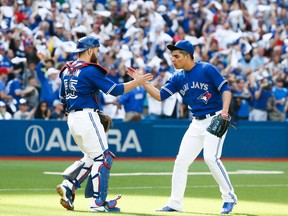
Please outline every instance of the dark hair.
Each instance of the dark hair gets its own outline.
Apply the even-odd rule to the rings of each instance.
[[[30,80],[36,77],[34,75],[30,75],[29,77],[28,75],[28,80]]]
[[[80,32],[76,32],[76,36],[77,38],[81,38],[87,36],[87,34],[85,33]]]
[[[35,119],[45,119],[45,116],[49,115],[48,114],[49,107],[48,107],[48,103],[45,101],[40,101],[36,108],[36,110],[34,116]],[[46,110],[43,112],[42,113],[41,107],[44,103],[45,104],[47,105],[47,110]]]
[[[52,66],[53,64],[54,66],[55,62],[54,60],[50,58],[51,59],[48,59],[45,61],[46,63],[51,62]]]
[[[33,64],[37,65],[37,61],[36,61],[33,59],[28,59],[27,64]]]
[[[275,81],[277,82],[281,82],[284,83],[285,82],[284,79],[280,78],[282,77],[277,77]]]

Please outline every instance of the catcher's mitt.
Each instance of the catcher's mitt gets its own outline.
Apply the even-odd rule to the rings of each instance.
[[[102,112],[102,111],[99,110],[97,111],[100,119],[100,121],[104,128],[105,132],[109,132],[107,131],[109,130],[112,125],[113,127],[113,122],[110,116],[107,115]]]
[[[220,115],[215,116],[212,120],[208,128],[207,127],[207,131],[216,136],[221,138],[225,133],[228,129],[228,128],[231,124],[231,116],[229,115],[224,115],[218,114]]]

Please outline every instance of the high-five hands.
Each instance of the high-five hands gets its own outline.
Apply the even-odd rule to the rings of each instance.
[[[150,73],[144,74],[144,72],[143,68],[137,69],[132,68],[130,67],[125,68],[127,69],[127,73],[130,77],[139,82],[139,85],[143,85],[148,82],[148,81],[153,79],[153,75]]]

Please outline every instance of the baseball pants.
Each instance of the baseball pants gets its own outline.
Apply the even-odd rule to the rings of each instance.
[[[204,159],[210,170],[214,178],[218,184],[220,188],[222,194],[222,198],[224,202],[237,202],[237,198],[235,194],[229,178],[225,168],[222,163],[220,159],[222,152],[223,143],[225,138],[226,134],[221,138],[219,138],[209,133],[206,129],[209,125],[213,117],[214,116],[202,120],[198,120],[194,119],[187,130],[182,140],[180,147],[174,166],[172,180],[172,186],[171,195],[168,202],[168,206],[179,211],[183,211],[183,201],[187,180],[189,167],[203,149],[203,153]]]
[[[83,109],[83,111],[74,112],[70,112],[67,119],[69,130],[76,143],[81,151],[93,160],[95,158],[102,154],[108,148],[108,144],[106,135],[103,127],[100,121],[98,114],[92,109]]]

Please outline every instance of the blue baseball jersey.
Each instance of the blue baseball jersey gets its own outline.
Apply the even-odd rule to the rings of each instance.
[[[83,61],[76,61],[68,66],[66,69],[62,71],[61,76],[60,96],[61,102],[67,105],[67,111],[69,112],[72,110],[78,110],[86,108],[100,109],[99,96],[99,89],[106,94],[110,94],[116,96],[123,94],[124,90],[124,86],[122,83],[118,84],[114,83],[113,81],[106,77],[107,71],[99,65],[86,63]]]
[[[4,91],[3,92],[5,91],[5,84],[1,78],[0,80],[0,92]]]
[[[160,90],[161,102],[175,93],[179,92],[183,99],[183,103],[187,104],[193,115],[194,116],[200,116],[212,113],[218,111],[222,109],[222,92],[225,91],[230,91],[230,90],[227,84],[227,80],[223,77],[218,69],[214,66],[208,63],[200,62],[196,62],[196,65],[189,71],[181,71],[172,76]]]
[[[267,102],[271,96],[272,94],[272,90],[267,90],[269,91],[262,90],[260,97],[257,99],[255,99],[255,94],[256,90],[254,93],[254,97],[253,106],[255,109],[263,110],[267,111]]]
[[[53,102],[55,99],[59,99],[59,89],[55,90],[53,90],[53,83],[50,79],[45,77],[44,73],[42,71],[41,67],[43,66],[42,62],[39,62],[37,65],[36,69],[36,73],[39,80],[41,84],[40,99],[40,101],[45,101],[49,104],[48,105],[52,107],[53,103]]]
[[[15,79],[11,80],[7,83],[5,90],[7,94],[11,96],[17,101],[16,107],[18,110],[19,99],[20,101],[21,97],[20,95],[16,95],[16,91],[22,91],[22,86],[19,80]]]
[[[123,105],[126,112],[135,111],[133,112],[143,113],[144,102],[146,94],[146,92],[143,86],[137,86],[137,87],[133,89],[133,90],[122,95],[118,100],[119,103]]]
[[[288,92],[286,88],[282,88],[280,89],[276,87],[273,87],[272,92],[275,99],[276,100],[285,100],[285,102],[288,95]],[[284,112],[285,107],[285,103],[281,105],[280,104],[276,104],[277,111],[278,109],[280,112]]]

